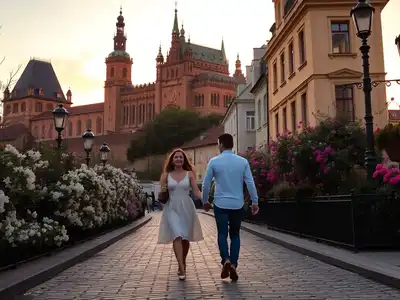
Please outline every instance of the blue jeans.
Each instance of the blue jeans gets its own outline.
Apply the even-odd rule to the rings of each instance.
[[[218,243],[221,259],[221,264],[225,264],[224,263],[228,258],[233,265],[237,266],[239,257],[240,247],[240,233],[241,223],[244,216],[244,206],[240,209],[223,209],[218,207],[214,205],[214,213],[216,221],[218,238]],[[228,239],[228,232],[231,241],[230,250],[229,252],[227,237]]]

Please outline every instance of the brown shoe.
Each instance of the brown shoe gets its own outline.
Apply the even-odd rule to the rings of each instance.
[[[230,278],[232,281],[236,281],[238,280],[238,276],[236,268],[236,266],[231,264],[230,269]]]
[[[231,264],[229,260],[226,260],[222,268],[221,274],[221,278],[224,279],[229,277],[230,275]]]

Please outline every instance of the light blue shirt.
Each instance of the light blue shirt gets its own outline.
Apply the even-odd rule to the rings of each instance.
[[[203,195],[202,200],[203,204],[208,202],[211,184],[213,179],[215,180],[214,203],[217,207],[225,209],[241,209],[244,205],[243,183],[246,183],[251,199],[253,205],[258,205],[258,197],[257,192],[250,167],[248,161],[244,158],[235,154],[230,150],[225,150],[219,155],[213,158],[209,161],[203,183],[202,189]]]

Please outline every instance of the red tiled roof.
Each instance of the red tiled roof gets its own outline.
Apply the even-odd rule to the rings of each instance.
[[[101,103],[97,103],[85,105],[74,106],[67,109],[69,113],[69,116],[92,113],[103,112],[104,108],[104,104],[102,101]],[[47,111],[45,112],[32,118],[31,120],[41,120],[48,119],[52,118],[52,113],[51,111]]]
[[[216,145],[219,136],[224,133],[224,129],[222,126],[218,126],[210,129],[196,138],[189,142],[184,144],[181,148],[184,149],[190,149],[207,146],[210,145]]]
[[[389,121],[400,121],[400,110],[388,110],[389,116]]]
[[[18,123],[18,124],[11,125],[4,128],[0,128],[0,141],[12,141],[17,139],[18,137],[29,133],[29,129],[23,124],[22,123]]]

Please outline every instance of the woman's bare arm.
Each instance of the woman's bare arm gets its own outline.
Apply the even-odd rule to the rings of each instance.
[[[190,177],[190,181],[192,189],[194,194],[197,198],[202,199],[202,195],[197,185],[196,179],[195,175],[193,171],[191,171],[189,175]]]

